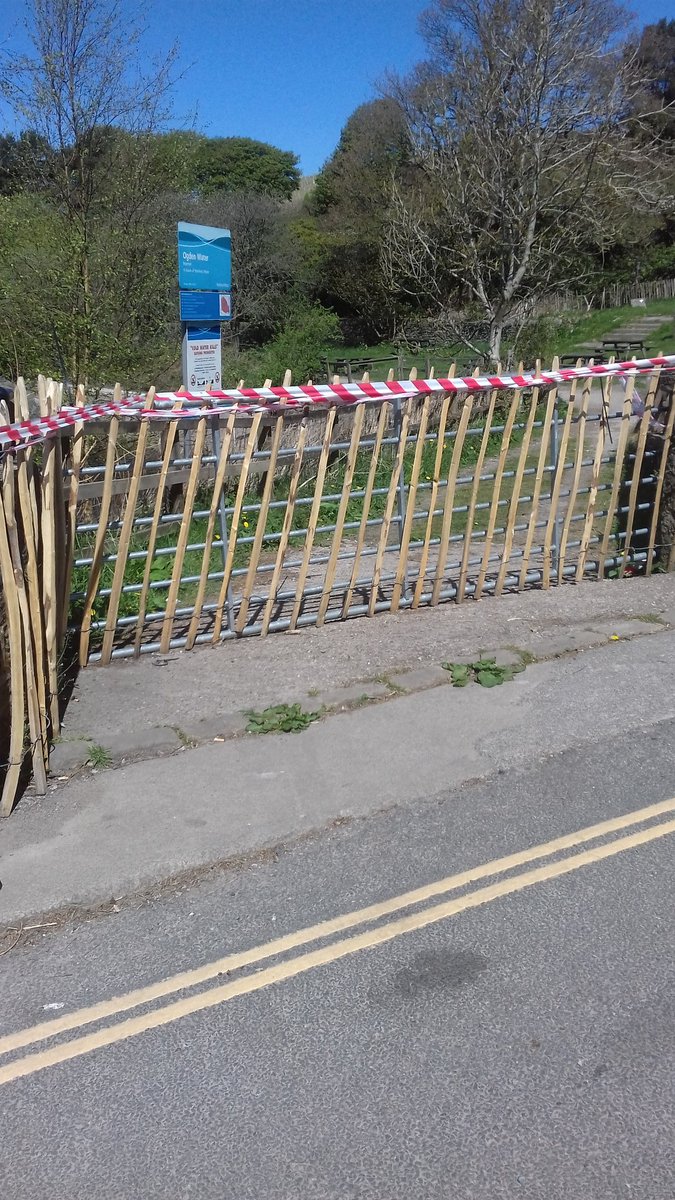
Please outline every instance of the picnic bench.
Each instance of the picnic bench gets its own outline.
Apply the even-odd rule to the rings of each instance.
[[[403,359],[401,355],[390,355],[392,356],[352,358],[341,357],[327,358],[323,360],[326,375],[330,379],[332,375],[346,375],[348,382],[352,382],[354,375],[359,376],[377,366],[383,369],[383,363],[396,368],[400,376],[403,368]]]
[[[603,347],[613,348],[617,355],[645,354],[645,344],[643,340],[624,336],[616,336],[612,337],[607,337],[602,339]]]
[[[575,366],[579,363],[586,365],[592,361],[597,364],[606,362],[606,356],[601,352],[589,351],[565,354],[560,356],[559,360],[562,367]]]

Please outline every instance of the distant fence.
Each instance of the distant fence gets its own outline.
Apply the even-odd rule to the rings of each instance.
[[[409,608],[614,575],[671,566],[674,537],[662,501],[675,417],[672,358],[518,376],[254,389],[222,393],[125,398],[118,392],[107,404],[61,408],[61,387],[40,381],[40,417],[0,430],[2,465],[0,536],[2,659],[5,681],[6,737],[0,748],[4,777],[0,810],[8,814],[29,772],[44,792],[50,743],[59,731],[59,695],[69,666],[158,652]],[[17,388],[19,413],[27,417],[26,388]]]
[[[675,299],[675,279],[664,279],[641,283],[608,285],[597,291],[584,296],[576,292],[567,291],[553,294],[538,301],[535,306],[536,314],[541,315],[571,311],[581,311],[628,306],[632,300],[641,299],[648,301]]]

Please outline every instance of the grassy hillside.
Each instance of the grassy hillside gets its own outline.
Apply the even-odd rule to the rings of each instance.
[[[572,353],[587,343],[600,342],[614,330],[632,324],[643,315],[656,315],[669,316],[670,320],[645,338],[646,356],[653,356],[660,352],[675,353],[675,300],[662,300],[648,303],[645,309],[638,310],[628,306],[592,311],[588,313],[567,313],[552,319],[552,324],[559,327],[553,335],[555,352],[563,354]],[[427,349],[418,354],[404,353],[403,358],[406,375],[413,366],[421,373],[426,371],[428,359],[434,367],[436,375],[444,374],[452,362],[456,362],[458,369],[468,369],[476,357],[467,348],[458,344]],[[340,355],[350,359],[371,357],[375,359],[396,355],[397,349],[391,342],[374,345],[347,346],[339,350]],[[371,373],[373,378],[385,378],[388,370],[394,363],[375,364]],[[326,355],[335,356],[335,348],[326,351]],[[488,349],[484,343],[477,343],[482,350]]]

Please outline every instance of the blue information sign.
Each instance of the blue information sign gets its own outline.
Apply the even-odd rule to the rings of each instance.
[[[180,222],[178,226],[178,249],[179,285],[180,289],[199,290],[206,290],[229,293],[231,289],[231,236],[229,230]]]
[[[204,321],[230,321],[232,313],[230,292],[220,292],[180,291],[180,319],[185,322]]]

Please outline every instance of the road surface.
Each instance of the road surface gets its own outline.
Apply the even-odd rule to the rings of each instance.
[[[102,919],[33,933],[33,941],[0,958],[0,1190],[8,1200],[539,1200],[671,1200],[675,1192],[675,1109],[673,1075],[675,908],[675,720],[660,718],[656,685],[653,725],[634,738],[609,738],[506,770],[484,780],[345,823],[235,870],[217,872],[191,887],[153,894]]]

